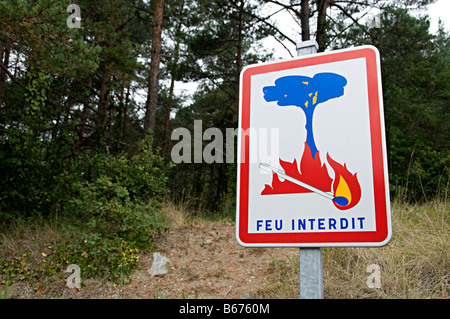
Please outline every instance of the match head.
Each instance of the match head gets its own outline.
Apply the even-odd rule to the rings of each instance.
[[[341,196],[336,196],[338,197],[334,197],[333,200],[337,205],[342,206],[347,206],[349,204],[349,200],[345,197]]]

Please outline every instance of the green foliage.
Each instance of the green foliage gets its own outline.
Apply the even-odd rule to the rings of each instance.
[[[44,212],[48,210],[51,203],[55,200],[51,185],[54,179],[51,170],[47,170],[46,163],[40,155],[42,145],[42,141],[38,139],[28,130],[22,130],[18,128],[12,127],[7,130],[0,148],[0,209],[1,217],[6,218],[17,217],[19,214],[24,217],[35,215],[39,212]]]
[[[367,44],[375,45],[380,50],[382,75],[389,172],[392,196],[411,201],[423,201],[439,196],[447,196],[450,177],[450,122],[449,101],[450,83],[448,79],[450,75],[448,60],[450,53],[448,35],[441,29],[436,37],[429,33],[429,22],[427,17],[412,17],[406,9],[387,7],[381,15],[381,27],[363,29],[355,27],[346,34],[345,46]]]
[[[80,266],[83,271],[83,275],[87,278],[100,277],[106,276],[111,280],[115,281],[122,280],[132,272],[137,266],[140,250],[133,244],[113,234],[105,235],[98,233],[90,233],[78,238],[74,238],[57,246],[57,252],[51,256],[52,260],[57,263],[63,265],[76,264]]]
[[[16,256],[4,259],[0,259],[0,273],[2,280],[0,280],[0,284],[4,284],[6,285],[15,283],[21,281],[28,281],[32,280],[38,282],[50,278],[58,273],[62,270],[61,266],[51,260],[51,254],[48,254],[48,248],[54,250],[51,245],[44,243],[43,251],[39,251],[39,263],[34,263],[33,260],[32,253],[28,251]],[[47,253],[44,252],[45,249]]]
[[[0,259],[0,273],[4,279],[0,282],[0,284],[14,283],[15,281],[27,279],[30,275],[30,270],[26,267],[27,263],[27,258],[31,254],[25,253],[20,256],[16,257],[12,259]]]
[[[58,263],[67,264],[75,263],[79,265],[87,276],[101,276],[106,275],[115,280],[126,277],[136,268],[138,260],[138,253],[142,250],[153,250],[153,234],[167,230],[168,227],[161,216],[157,214],[157,210],[160,206],[158,198],[165,190],[167,167],[160,156],[153,154],[151,148],[150,137],[141,147],[140,152],[129,159],[124,155],[115,157],[108,155],[96,163],[102,165],[96,169],[98,176],[95,180],[78,182],[73,185],[72,190],[76,195],[69,201],[65,210],[73,226],[68,230],[71,239],[58,246],[55,257]]]
[[[81,199],[75,199],[71,201],[69,211],[73,211],[75,215],[82,216],[85,222],[81,223],[74,220],[69,232],[71,235],[69,240],[57,246],[57,252],[54,256],[54,260],[63,265],[68,265],[74,263],[80,266],[83,270],[84,275],[88,277],[108,275],[110,279],[117,280],[127,276],[136,268],[139,258],[138,254],[142,249],[151,251],[153,247],[153,237],[155,233],[159,233],[167,229],[161,217],[155,214],[156,203],[152,201],[146,204],[131,203],[128,192],[125,188],[114,184],[106,178],[99,178],[95,185],[88,185],[84,188],[85,194]]]
[[[84,277],[105,276],[113,280],[124,280],[137,267],[140,251],[153,249],[153,236],[168,229],[163,219],[157,212],[160,207],[159,198],[166,192],[167,173],[170,166],[160,156],[153,153],[151,147],[152,142],[150,136],[141,146],[135,155],[128,157],[124,154],[115,156],[111,155],[98,155],[89,161],[72,166],[70,172],[66,171],[47,182],[48,188],[28,182],[34,180],[38,171],[42,171],[46,179],[50,178],[41,162],[33,163],[39,159],[39,155],[32,156],[25,152],[35,149],[29,145],[24,145],[16,151],[16,158],[0,161],[1,165],[9,164],[21,169],[23,164],[18,157],[21,150],[24,154],[29,168],[33,164],[31,175],[24,172],[19,176],[9,177],[9,186],[13,182],[22,183],[28,196],[21,197],[21,189],[5,189],[1,196],[8,201],[1,200],[3,212],[8,204],[12,205],[11,198],[20,198],[18,210],[25,205],[31,206],[44,200],[51,207],[60,206],[62,217],[70,227],[66,228],[65,236],[67,240],[56,245],[46,257],[41,270],[34,273],[48,277],[65,268],[70,264],[78,264],[83,270]],[[6,277],[16,281],[30,278],[30,270],[27,266],[26,255],[22,258],[9,260],[0,264],[0,269]],[[85,169],[88,169],[95,178],[86,179]],[[10,213],[10,218],[25,216]],[[42,212],[42,207],[37,206],[35,212]],[[10,143],[14,135],[8,135]],[[31,198],[32,191],[37,192]]]
[[[167,173],[170,167],[161,156],[153,154],[150,140],[140,142],[142,134],[137,113],[139,109],[136,101],[130,101],[131,86],[138,84],[142,65],[137,59],[143,52],[143,45],[151,36],[147,21],[140,20],[153,16],[146,12],[150,7],[142,1],[133,2],[114,0],[102,4],[90,1],[78,1],[82,11],[82,29],[71,29],[66,26],[68,0],[57,2],[47,0],[14,2],[0,0],[0,51],[2,64],[6,50],[17,60],[14,74],[24,90],[16,91],[12,79],[1,76],[8,90],[0,104],[0,222],[7,224],[14,220],[29,220],[41,215],[50,219],[57,215],[71,224],[66,233],[67,241],[58,245],[46,256],[45,269],[64,269],[69,263],[79,263],[89,276],[108,274],[112,279],[123,278],[137,265],[138,254],[141,249],[152,249],[153,235],[168,228],[157,215],[158,199],[166,190]],[[12,264],[12,260],[1,269],[15,270],[10,275],[19,280],[28,271],[25,266]],[[6,67],[12,69],[11,61],[6,61]]]
[[[45,104],[45,103],[50,85],[50,77],[46,73],[42,72],[36,72],[31,70],[28,74],[29,80],[29,84],[25,93],[25,101],[29,107],[28,110],[30,115],[35,115]]]
[[[153,154],[152,149],[152,140],[149,135],[146,141],[141,144],[139,153],[134,155],[129,158],[124,154],[108,158],[104,166],[104,173],[111,178],[112,182],[117,184],[126,189],[131,200],[138,199],[146,199],[163,194],[166,190],[167,174],[171,166],[171,164],[164,161],[161,156]]]
[[[9,1],[1,0],[0,5],[0,31],[0,42],[17,51],[26,53],[28,66],[38,68],[47,73],[55,75],[63,74],[74,77],[83,72],[90,72],[98,67],[98,47],[87,42],[79,40],[80,30],[76,29],[69,29],[66,24],[66,20],[69,16],[66,12],[66,8],[72,2],[68,0],[55,2],[50,0],[28,1]]]

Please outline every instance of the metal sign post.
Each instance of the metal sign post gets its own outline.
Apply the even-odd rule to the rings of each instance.
[[[323,299],[323,276],[322,253],[322,248],[300,248],[300,299]]]
[[[299,248],[300,255],[299,259],[300,265],[300,299],[323,299],[323,276],[322,253],[322,248]],[[303,56],[317,53],[318,45],[315,40],[310,40],[308,41],[304,41],[298,44],[297,49],[297,56]]]

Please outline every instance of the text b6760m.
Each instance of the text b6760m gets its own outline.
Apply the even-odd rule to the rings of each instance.
[[[240,303],[238,304],[224,304],[223,307],[223,313],[226,314],[228,313],[237,314],[245,313],[250,314],[254,314],[261,313],[259,314],[269,313],[269,304],[248,304]]]

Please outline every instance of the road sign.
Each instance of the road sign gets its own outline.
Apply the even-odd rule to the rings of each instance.
[[[240,108],[238,147],[238,179],[236,233],[238,242],[244,246],[285,246],[308,247],[341,246],[383,246],[391,239],[390,209],[379,54],[374,46],[363,46],[355,48],[311,55],[294,59],[248,66],[241,73]]]

